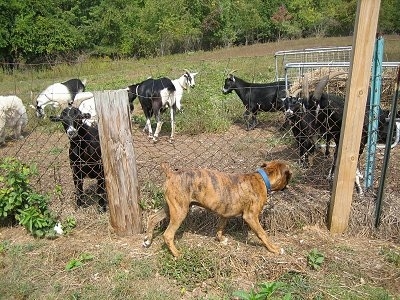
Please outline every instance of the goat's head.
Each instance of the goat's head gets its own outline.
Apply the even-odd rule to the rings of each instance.
[[[77,136],[79,128],[83,125],[83,120],[86,119],[90,119],[90,116],[91,117],[89,113],[82,113],[77,107],[71,106],[66,107],[68,108],[63,109],[63,110],[59,116],[50,116],[50,120],[53,122],[61,122],[68,137],[71,139],[75,138]]]
[[[185,89],[189,88],[187,87],[194,88],[195,86],[195,76],[199,73],[197,72],[192,73],[185,69],[184,71],[185,73],[183,75],[184,80],[183,84],[183,88]]]
[[[224,85],[222,89],[223,94],[227,94],[232,92],[237,87],[236,84],[236,80],[234,75],[232,74],[237,70],[233,70],[229,72],[226,79],[225,80]]]
[[[296,90],[296,91],[289,95],[284,99],[284,108],[286,117],[290,117],[291,116],[295,113],[299,111],[303,111],[305,110],[304,105],[304,99],[299,97],[299,95],[302,90],[301,88]]]

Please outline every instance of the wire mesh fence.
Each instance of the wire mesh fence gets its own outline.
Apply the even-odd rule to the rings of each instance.
[[[190,109],[197,106],[200,99],[218,97],[221,102],[213,102],[214,110],[231,117],[231,123],[225,131],[192,133],[178,126],[175,142],[169,143],[170,127],[168,113],[163,114],[164,124],[158,142],[154,143],[143,130],[145,123],[140,105],[136,101],[131,120],[133,141],[138,171],[141,204],[145,209],[152,208],[161,196],[164,177],[159,166],[162,161],[169,161],[173,168],[205,167],[227,172],[253,172],[262,162],[277,159],[289,161],[295,175],[289,189],[285,193],[272,195],[267,218],[263,218],[265,225],[270,226],[271,230],[283,230],[293,228],[293,224],[324,223],[325,215],[330,198],[331,182],[328,178],[333,159],[335,144],[326,142],[323,133],[313,134],[319,141],[314,152],[310,157],[310,164],[306,169],[300,162],[300,146],[283,111],[267,112],[259,112],[257,116],[258,124],[253,130],[246,130],[246,123],[242,116],[245,108],[235,93],[224,97],[220,90],[213,90],[211,96],[197,87],[189,93],[183,95],[184,110],[177,115],[177,120],[192,117],[189,113]],[[69,155],[70,141],[60,124],[49,122],[49,119],[37,119],[34,110],[27,108],[29,121],[22,140],[15,140],[7,134],[6,143],[0,150],[2,157],[9,156],[16,157],[28,163],[38,165],[38,175],[34,183],[36,189],[50,194],[53,202],[60,203],[57,207],[59,215],[65,210],[74,210],[76,188],[74,187]],[[386,207],[381,228],[389,235],[400,232],[400,218],[395,209],[398,205],[399,147],[393,147],[386,184]],[[383,149],[378,148],[375,179],[373,189],[362,198],[354,195],[353,219],[350,225],[356,227],[360,224],[371,226],[373,218],[374,196],[380,177],[380,169],[382,165]],[[87,206],[98,202],[96,194],[96,179],[85,179],[84,184]],[[344,96],[346,78],[342,76],[328,83],[324,91]],[[388,110],[394,87],[394,76],[388,73],[387,82],[383,84],[383,90],[387,95]],[[329,67],[326,72],[319,68],[319,73],[313,72],[310,76],[310,92],[314,91],[315,85],[321,77],[333,71]],[[199,74],[198,86],[206,86],[208,81],[216,81],[210,71]],[[47,115],[59,114],[60,110],[49,108]],[[7,88],[5,93],[18,93],[19,88]],[[365,158],[361,155],[360,162],[361,173],[363,173]],[[324,145],[331,148],[329,156],[326,155]],[[224,77],[220,76],[218,86],[222,87]],[[227,105],[227,99],[236,105]],[[118,83],[116,88],[123,88],[122,84]],[[202,117],[199,111],[195,117]],[[361,234],[364,229],[357,229]],[[204,117],[204,122],[210,121]],[[35,86],[36,90],[42,89]],[[302,76],[308,73],[304,71]]]

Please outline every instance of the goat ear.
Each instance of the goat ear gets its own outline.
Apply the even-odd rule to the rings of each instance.
[[[51,116],[49,117],[50,121],[55,122],[60,122],[61,120],[60,116]]]

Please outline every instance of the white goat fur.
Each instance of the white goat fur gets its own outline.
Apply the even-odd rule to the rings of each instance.
[[[74,106],[78,106],[79,110],[83,113],[89,113],[91,117],[89,118],[91,119],[84,119],[83,122],[89,126],[93,126],[97,124],[98,123],[98,119],[95,107],[94,97],[93,93],[89,92],[79,92],[75,97],[74,102]]]
[[[186,73],[182,75],[182,76],[177,79],[173,80],[171,80],[174,85],[176,90],[175,93],[175,101],[176,107],[179,111],[181,108],[181,100],[183,95],[183,91],[188,89],[189,87],[193,87],[195,86],[195,82],[194,78],[198,73],[199,72],[191,73]],[[188,74],[190,75],[191,79],[191,81],[189,81]]]
[[[48,105],[52,105],[55,109],[59,107],[64,108],[75,100],[71,98],[70,92],[67,86],[62,83],[54,83],[49,86],[39,94],[36,100],[36,105],[41,107],[42,111]],[[86,80],[82,80],[83,85],[86,85]]]
[[[3,144],[5,141],[6,131],[6,127],[14,129],[14,135],[15,139],[22,139],[23,137],[21,133],[25,127],[28,121],[28,118],[26,113],[26,109],[21,99],[13,94],[8,96],[0,96],[0,144]]]

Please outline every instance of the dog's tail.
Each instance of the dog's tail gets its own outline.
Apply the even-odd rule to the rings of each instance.
[[[170,163],[164,162],[162,163],[161,164],[161,168],[166,175],[168,176],[168,175],[172,170],[169,164]]]

